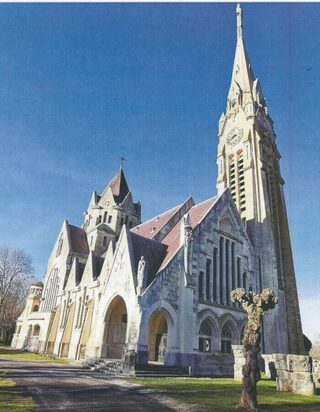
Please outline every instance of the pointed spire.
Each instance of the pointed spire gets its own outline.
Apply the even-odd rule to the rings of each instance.
[[[110,186],[115,202],[121,204],[129,192],[128,184],[127,183],[122,166],[121,165],[119,170],[109,183],[103,192],[101,196],[102,198]]]
[[[238,38],[243,36],[242,18],[242,10],[240,6],[240,4],[237,4],[236,12],[237,16],[237,36]]]
[[[228,105],[227,110],[240,106],[244,107],[248,103],[258,103],[258,106],[265,106],[265,103],[261,88],[257,80],[254,75],[247,51],[245,46],[243,30],[243,12],[239,4],[236,6],[237,26],[237,41],[232,76],[228,97]]]
[[[238,3],[236,10],[237,20],[237,41],[235,57],[234,61],[232,77],[229,94],[229,100],[231,104],[235,102],[241,105],[245,97],[247,101],[249,96],[252,92],[252,86],[255,79],[251,66],[247,51],[245,46],[244,41],[243,35],[242,10]]]

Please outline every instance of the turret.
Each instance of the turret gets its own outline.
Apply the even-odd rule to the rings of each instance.
[[[43,289],[43,284],[42,282],[38,282],[31,285],[27,299],[26,308],[26,314],[28,315],[39,310],[40,303]]]
[[[110,241],[116,241],[120,234],[123,225],[126,224],[130,229],[140,223],[141,219],[141,207],[140,202],[134,204],[122,167],[119,170],[99,196],[96,192],[93,192],[88,209],[85,213],[85,220],[83,226],[87,234],[90,249],[95,251],[99,256],[106,251]]]

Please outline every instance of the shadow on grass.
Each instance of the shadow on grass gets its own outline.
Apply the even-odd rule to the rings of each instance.
[[[240,402],[241,394],[241,383],[230,379],[169,379],[144,378],[146,379],[136,379],[133,381],[160,391],[162,393],[196,408],[212,412],[224,412],[235,411],[235,407]],[[277,392],[275,382],[264,380],[258,383],[258,394],[259,410],[266,412],[298,412],[302,411],[311,412],[320,412],[320,397],[316,395],[312,396],[304,396],[286,392]],[[243,409],[236,409],[238,411],[243,411]]]

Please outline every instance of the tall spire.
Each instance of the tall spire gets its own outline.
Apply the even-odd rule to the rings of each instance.
[[[236,107],[234,105],[243,105],[249,102],[253,102],[255,100],[252,93],[255,79],[246,48],[244,42],[242,17],[243,13],[239,3],[236,8],[237,22],[237,42],[230,88],[228,98],[228,108]]]
[[[240,4],[237,4],[236,12],[237,16],[237,36],[238,38],[243,36],[242,18],[242,10],[240,6]]]

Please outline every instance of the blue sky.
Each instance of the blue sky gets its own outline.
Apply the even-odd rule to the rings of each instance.
[[[197,202],[215,194],[217,133],[217,122],[225,107],[231,74],[236,38],[235,3],[178,4],[111,4],[0,4],[0,165],[0,243],[22,248],[32,257],[38,279],[43,277],[51,248],[65,217],[73,224],[80,225],[92,191],[101,191],[120,165],[119,157],[123,152],[126,158],[125,171],[134,199],[142,201],[143,219],[147,219],[179,203],[192,194]],[[320,230],[319,208],[320,200],[320,24],[320,4],[276,3],[262,4],[244,3],[243,7],[246,43],[255,74],[260,80],[277,133],[286,197],[304,327],[310,336],[320,331],[320,326],[310,322],[310,310],[320,310],[318,262]]]

